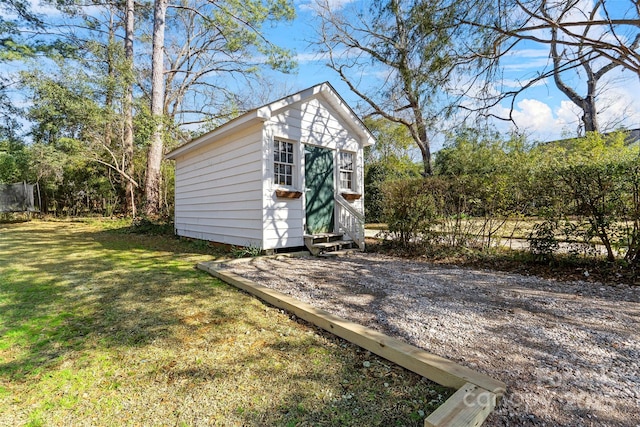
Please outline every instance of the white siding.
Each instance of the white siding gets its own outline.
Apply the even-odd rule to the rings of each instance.
[[[305,221],[304,144],[317,145],[334,150],[335,182],[338,186],[338,150],[355,152],[355,191],[363,195],[363,143],[370,140],[370,135],[364,134],[350,114],[344,114],[333,91],[325,90],[289,102],[285,100],[275,102],[253,112],[240,121],[234,121],[195,141],[193,146],[176,150],[172,156],[176,161],[175,227],[178,235],[236,245],[258,245],[264,249],[274,249],[303,246]],[[292,185],[285,189],[302,192],[303,196],[297,199],[277,198],[275,191],[283,188],[273,184],[273,137],[294,143],[295,151],[295,171]],[[358,210],[363,211],[363,200],[351,202]]]
[[[355,153],[356,163],[355,172],[355,190],[363,194],[363,159],[362,144],[355,131],[319,96],[290,106],[274,115],[265,125],[265,139],[263,145],[265,167],[263,171],[264,185],[264,249],[273,249],[300,246],[304,246],[305,207],[304,194],[304,144],[317,145],[335,150],[345,150]],[[281,138],[295,143],[297,174],[294,178],[294,185],[289,189],[303,192],[303,196],[298,199],[281,199],[276,197],[275,190],[280,187],[273,184],[273,157],[272,144],[273,138]],[[363,212],[363,200],[351,202],[359,211]],[[333,164],[338,167],[337,151]],[[337,169],[334,181],[338,185]]]
[[[262,245],[263,220],[262,215],[262,155],[261,151],[262,125],[258,124],[189,153],[176,159],[176,174],[175,227],[177,235],[235,245]]]
[[[325,103],[321,102],[321,98],[313,98],[304,102],[292,105],[289,109],[279,113],[269,121],[274,136],[285,136],[293,140],[334,149],[345,149],[356,152],[360,144],[355,133],[345,121]]]
[[[263,237],[263,249],[278,249],[282,248],[304,246],[304,212],[301,198],[295,199],[288,199],[278,198],[275,193],[276,188],[280,188],[295,191],[301,191],[303,179],[302,158],[301,144],[288,133],[273,133],[271,125],[266,123],[263,142]],[[295,169],[293,179],[293,185],[289,187],[282,187],[274,185],[273,174],[273,137],[294,143],[294,157]]]

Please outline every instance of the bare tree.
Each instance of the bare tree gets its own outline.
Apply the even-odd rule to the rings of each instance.
[[[565,1],[555,0],[507,0],[503,9],[508,10],[513,19],[504,19],[503,24],[492,28],[504,37],[514,40],[527,40],[549,45],[561,46],[566,49],[581,49],[583,53],[594,54],[617,64],[640,76],[640,52],[638,43],[640,39],[640,3],[636,0],[597,0],[591,4],[576,0]]]
[[[268,20],[292,19],[294,14],[293,7],[288,1],[276,0],[246,0],[242,2],[228,1],[194,0],[168,5],[166,0],[156,0],[154,13],[151,106],[154,130],[148,152],[145,188],[146,204],[145,213],[150,216],[159,215],[161,203],[161,166],[163,146],[163,126],[181,115],[182,124],[202,123],[220,104],[230,92],[220,81],[220,75],[247,80],[256,75],[261,67],[268,66],[285,71],[291,68],[288,52],[272,44],[262,35],[261,27]],[[165,27],[170,29],[165,40]]]
[[[640,30],[635,36],[628,48],[628,54],[618,56],[610,59],[608,55],[603,55],[601,46],[593,46],[591,41],[604,40],[605,30],[598,27],[598,16],[602,14],[606,17],[608,13],[604,0],[596,1],[590,11],[576,10],[580,5],[575,0],[570,2],[553,3],[543,0],[538,10],[543,22],[552,23],[558,23],[549,27],[549,36],[550,56],[553,61],[553,78],[556,85],[574,104],[582,110],[582,124],[585,132],[600,131],[596,99],[600,82],[603,76],[623,64],[626,58],[633,60],[635,56],[634,52],[640,44]],[[563,77],[563,71],[569,68],[583,71],[586,82],[586,93],[582,97]],[[572,16],[579,16],[583,23],[581,32],[577,33],[571,28],[562,27],[566,23],[576,22]],[[585,41],[575,46],[566,45],[573,39]],[[615,35],[615,27],[610,25],[611,30]],[[618,35],[616,39],[622,42]]]
[[[471,4],[465,1],[408,1],[400,0],[378,1],[368,10],[350,11],[346,13],[332,9],[332,1],[320,0],[318,7],[321,24],[318,44],[320,52],[327,57],[329,67],[336,71],[341,78],[368,106],[372,115],[377,115],[406,127],[421,153],[424,175],[431,175],[431,137],[438,123],[448,117],[454,104],[451,93],[447,91],[463,71],[470,68],[480,57],[467,56],[468,49],[460,41],[483,44],[472,32],[464,33],[475,28],[453,26],[455,16],[462,14],[467,17],[483,7],[485,2]],[[367,86],[365,77],[375,73],[379,75],[375,85]]]
[[[522,82],[521,87],[515,90],[500,91],[482,100],[484,108],[489,108],[511,97],[511,112],[518,95],[539,82],[552,78],[555,84],[582,112],[581,120],[584,131],[600,131],[598,97],[603,91],[606,80],[602,78],[616,68],[630,71],[640,79],[640,2],[632,0],[596,0],[592,3],[576,0],[565,1],[555,0],[506,0],[501,2],[499,19],[489,25],[462,17],[458,24],[474,26],[489,32],[493,45],[492,60],[496,63],[503,60],[504,56],[526,41],[548,46],[551,65],[541,70],[533,77]]]
[[[179,118],[182,125],[198,124],[224,114],[228,103],[235,104],[244,102],[238,98],[238,86],[247,88],[260,79],[260,70],[266,66],[284,72],[289,72],[294,66],[289,52],[273,44],[262,35],[260,28],[266,20],[290,19],[294,16],[291,8],[278,6],[277,2],[268,2],[269,9],[262,9],[259,2],[246,1],[241,4],[225,5],[207,0],[194,0],[170,6],[171,14],[167,18],[169,25],[180,30],[167,34],[165,46],[167,68],[165,72],[166,79],[164,111],[171,120]],[[236,82],[232,87],[229,81]],[[202,99],[208,100],[203,104]]]

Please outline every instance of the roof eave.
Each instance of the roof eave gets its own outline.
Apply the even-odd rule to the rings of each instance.
[[[348,104],[329,82],[325,82],[318,86],[320,91],[324,90],[333,94],[337,99],[333,107],[342,112],[353,124],[362,139],[362,143],[364,147],[374,145],[376,141],[374,136],[364,123]]]
[[[168,159],[173,159],[190,152],[206,144],[213,139],[219,138],[235,130],[239,127],[245,125],[255,122],[264,122],[270,119],[273,115],[299,101],[316,96],[324,92],[332,94],[334,96],[324,96],[344,118],[352,122],[356,131],[361,139],[363,146],[370,146],[376,143],[375,138],[362,121],[345,101],[337,92],[329,82],[324,82],[270,103],[256,109],[252,110],[201,136],[175,149],[164,157]]]
[[[252,123],[263,122],[270,118],[270,113],[263,108],[252,110],[230,121],[219,127],[188,142],[166,154],[164,158],[173,160],[178,157],[197,149],[206,144],[213,139],[220,138],[242,126],[247,125]]]

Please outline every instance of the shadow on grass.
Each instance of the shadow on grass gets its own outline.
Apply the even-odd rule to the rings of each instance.
[[[15,423],[82,424],[95,415],[108,424],[222,424],[229,423],[294,425],[302,421],[336,425],[359,424],[364,416],[368,424],[421,424],[420,410],[426,411],[436,394],[446,398],[448,391],[434,387],[417,376],[390,365],[332,336],[291,321],[285,314],[233,289],[193,267],[197,261],[209,260],[221,250],[162,235],[123,234],[123,230],[107,231],[86,224],[35,222],[0,226],[0,394],[13,393],[11,407],[0,398],[0,411],[16,413]],[[64,376],[93,378],[81,386],[66,377],[58,385],[45,384],[47,379]],[[70,388],[76,394],[72,400],[61,401]],[[363,359],[370,360],[372,368],[362,369]]]
[[[184,267],[177,260],[188,248],[178,252],[172,252],[171,242],[150,239],[154,249],[147,248],[149,241],[142,236],[127,238],[109,233],[80,231],[72,224],[45,224],[44,227],[27,225],[17,228],[3,228],[0,243],[0,266],[3,278],[0,288],[2,292],[2,335],[9,338],[8,345],[17,345],[23,349],[21,356],[1,365],[2,371],[12,376],[28,375],[62,359],[69,352],[83,350],[87,345],[94,346],[96,338],[104,346],[143,346],[162,336],[166,336],[170,328],[179,322],[172,308],[157,304],[144,304],[155,299],[167,299],[190,292],[188,287],[174,285],[174,275],[178,274],[185,280],[195,279],[199,274]]]
[[[12,376],[20,377],[37,371],[64,358],[65,354],[95,345],[95,338],[104,346],[145,346],[157,339],[169,335],[172,327],[178,325],[180,321],[171,305],[162,302],[190,294],[192,287],[189,282],[204,284],[203,274],[184,264],[179,257],[186,255],[195,256],[211,252],[173,238],[119,234],[112,231],[84,231],[73,223],[28,223],[20,227],[2,227],[2,237],[0,241],[0,268],[3,278],[0,288],[4,304],[0,308],[2,315],[2,335],[10,339],[4,346],[17,345],[23,349],[21,356],[0,365],[2,371]]]

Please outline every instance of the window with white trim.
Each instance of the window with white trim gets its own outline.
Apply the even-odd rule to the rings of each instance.
[[[353,166],[354,154],[349,152],[344,152],[340,151],[339,154],[339,178],[340,188],[345,189],[353,190],[353,174],[354,170]]]
[[[273,149],[274,151],[274,185],[293,186],[294,166],[294,143],[274,139]]]

